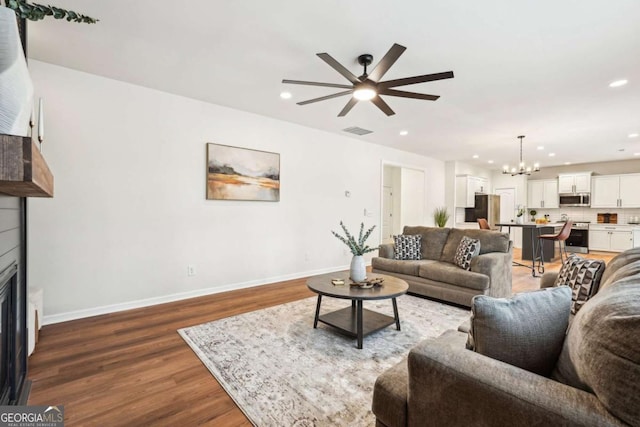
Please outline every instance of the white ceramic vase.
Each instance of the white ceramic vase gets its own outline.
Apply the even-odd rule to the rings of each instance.
[[[33,90],[33,85],[29,74],[20,39],[15,11],[0,5],[0,130],[0,134],[6,134],[22,136],[28,136],[29,122],[32,110]]]
[[[516,223],[519,224],[523,224],[523,216],[517,216],[516,219]]]
[[[360,255],[354,255],[351,261],[350,268],[350,278],[355,282],[363,282],[366,278],[366,267],[364,257]]]

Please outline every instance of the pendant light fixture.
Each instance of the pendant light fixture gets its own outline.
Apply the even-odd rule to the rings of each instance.
[[[517,136],[520,140],[520,161],[518,167],[514,167],[510,168],[509,165],[503,165],[503,174],[511,174],[512,176],[521,175],[531,175],[532,172],[540,172],[540,167],[539,163],[534,163],[533,167],[531,166],[527,166],[523,160],[522,150],[522,146],[524,135]]]

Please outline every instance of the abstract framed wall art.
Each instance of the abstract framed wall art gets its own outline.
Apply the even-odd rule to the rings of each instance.
[[[280,201],[280,154],[211,143],[207,143],[207,166],[206,199],[212,200]]]

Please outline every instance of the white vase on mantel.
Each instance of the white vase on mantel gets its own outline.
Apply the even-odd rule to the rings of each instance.
[[[354,255],[351,261],[350,268],[350,278],[355,282],[361,282],[366,280],[366,266],[364,258],[362,255]]]
[[[21,136],[28,136],[29,120],[32,112],[33,86],[28,70],[19,34],[15,11],[0,5],[0,130],[0,134],[5,134]]]

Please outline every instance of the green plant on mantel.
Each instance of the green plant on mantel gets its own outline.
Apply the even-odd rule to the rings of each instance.
[[[34,3],[29,3],[25,0],[5,0],[5,5],[10,9],[14,10],[16,14],[19,18],[34,21],[42,20],[48,16],[51,16],[55,19],[65,19],[70,22],[84,23],[91,24],[98,22],[98,20],[88,16],[72,11],[53,6]]]

